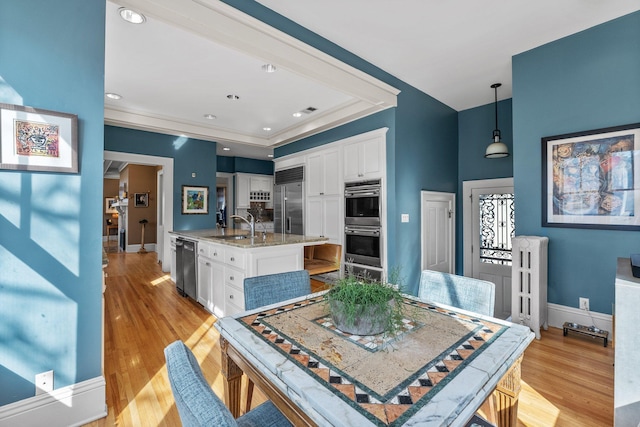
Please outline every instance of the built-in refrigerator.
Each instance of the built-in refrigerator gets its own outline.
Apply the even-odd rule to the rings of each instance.
[[[281,233],[304,235],[304,167],[298,167],[284,170],[276,171],[273,197],[274,207],[274,232]]]

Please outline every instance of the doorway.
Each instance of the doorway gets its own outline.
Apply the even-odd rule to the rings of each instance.
[[[216,175],[216,223],[223,227],[230,227],[231,223],[229,220],[230,215],[234,213],[233,204],[233,174],[228,173],[218,172]]]
[[[511,240],[515,235],[515,215],[513,177],[489,180],[467,181],[463,183],[463,230],[464,252],[464,275],[493,282],[495,286],[495,317],[506,319],[511,315],[511,267],[512,261]]]
[[[162,195],[158,198],[162,200],[162,215],[157,217],[162,219],[163,227],[157,227],[157,245],[162,247],[157,249],[158,257],[158,261],[162,263],[162,271],[169,272],[171,263],[170,256],[170,240],[168,232],[173,230],[173,215],[174,159],[172,158],[108,151],[104,151],[104,160],[109,160],[151,166],[161,166],[163,171],[162,176]],[[159,193],[161,188],[158,188]]]
[[[449,193],[426,191],[421,191],[421,241],[422,253],[421,270],[430,270],[454,274],[455,270],[455,229],[454,225],[455,213],[455,194]]]

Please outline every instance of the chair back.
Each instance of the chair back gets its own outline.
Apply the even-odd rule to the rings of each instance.
[[[421,276],[418,298],[431,302],[444,304],[484,315],[490,316],[494,316],[495,294],[495,287],[494,283],[488,281],[456,275],[428,270],[423,270]]]
[[[311,288],[309,274],[306,270],[295,271],[275,274],[252,277],[244,279],[244,288],[245,310],[250,310],[294,298],[307,295],[311,293]]]
[[[198,363],[190,349],[185,346],[183,342],[178,340],[166,347],[164,351],[169,380],[173,394],[183,427],[215,426],[220,427],[237,427],[237,423],[223,402],[219,399],[205,379]]]

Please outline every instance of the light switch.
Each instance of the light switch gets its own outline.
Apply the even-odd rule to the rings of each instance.
[[[409,214],[401,214],[401,222],[404,223],[408,223],[409,221]]]
[[[193,171],[191,175],[193,179],[194,178],[196,177],[196,173],[194,172]]]

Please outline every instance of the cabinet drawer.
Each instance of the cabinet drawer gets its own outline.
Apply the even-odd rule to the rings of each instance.
[[[232,286],[226,283],[225,288],[225,315],[228,316],[236,313],[230,313],[228,308],[230,305],[238,309],[238,312],[244,311],[244,295],[243,291],[235,286]]]
[[[227,248],[225,251],[225,262],[226,264],[240,269],[244,269],[245,254],[241,251]]]
[[[244,272],[233,268],[225,267],[225,287],[230,286],[235,286],[241,293],[244,288],[244,280],[245,276]]]
[[[217,262],[221,262],[221,263],[225,261],[225,251],[224,247],[217,245],[211,245],[210,247],[210,251],[209,258]]]
[[[210,258],[210,253],[211,245],[208,244],[201,241],[200,241],[197,246],[198,256],[207,257],[205,258]]]

